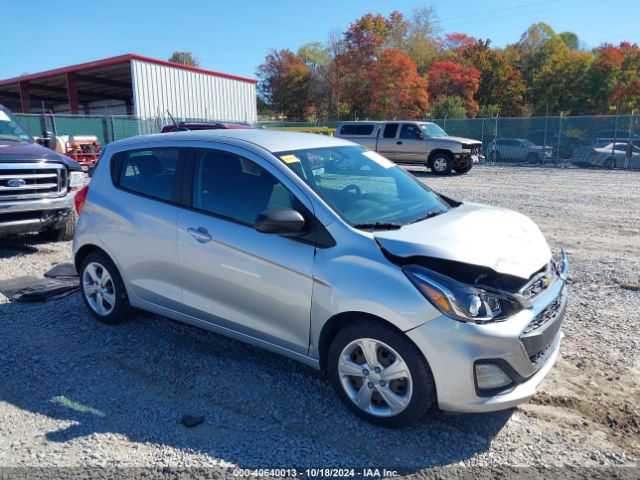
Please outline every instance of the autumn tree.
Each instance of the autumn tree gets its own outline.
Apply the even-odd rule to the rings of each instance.
[[[465,102],[468,116],[475,117],[479,109],[479,107],[474,97],[479,88],[480,80],[480,71],[475,68],[460,63],[456,63],[449,61],[437,61],[431,67],[429,74],[429,93],[432,98],[436,98],[441,96],[450,97],[457,96],[463,98]]]
[[[628,42],[622,42],[618,47],[622,60],[620,68],[616,68],[617,83],[614,88],[610,97],[613,102],[627,111],[640,109],[640,47],[636,44],[631,44]]]
[[[413,119],[425,116],[428,105],[427,81],[418,74],[416,65],[407,55],[395,48],[384,49],[377,61],[373,65],[373,69],[370,73],[371,85],[369,114],[374,118],[389,119],[399,118],[404,119]]]
[[[277,112],[283,112],[290,119],[301,120],[311,113],[310,80],[309,68],[303,59],[289,50],[285,49],[280,51],[273,50],[267,56],[264,63],[258,67],[257,74],[260,79],[259,92],[264,101]]]
[[[200,63],[198,59],[189,51],[174,51],[171,56],[168,60],[170,62],[176,63],[192,67],[199,67]]]
[[[379,118],[388,115],[413,118],[424,114],[428,104],[428,93],[426,87],[426,80],[420,76],[415,62],[402,50],[407,48],[407,42],[415,25],[406,20],[400,12],[392,12],[388,18],[381,15],[367,14],[353,23],[344,35],[344,50],[335,58],[344,70],[348,96],[351,100],[351,109],[356,115]]]
[[[505,53],[501,50],[491,49],[489,40],[477,39],[463,33],[446,34],[444,44],[455,60],[477,69],[480,73],[479,87],[474,97],[481,110],[485,114],[522,115],[527,112],[524,96],[526,91],[526,86],[523,80],[521,72],[514,67]]]
[[[381,15],[367,14],[354,22],[344,34],[344,49],[336,59],[345,74],[346,92],[350,100],[350,110],[357,114],[366,115],[369,110],[372,87],[371,73],[374,65],[382,53],[386,39],[391,27],[386,18]]]

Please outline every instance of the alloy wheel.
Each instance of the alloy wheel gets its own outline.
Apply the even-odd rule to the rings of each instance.
[[[105,316],[109,315],[114,310],[116,303],[116,294],[113,280],[105,267],[95,261],[88,264],[84,270],[82,279],[84,296],[88,304],[98,315]]]
[[[408,406],[412,398],[413,386],[410,370],[403,358],[390,346],[379,340],[368,338],[363,338],[351,342],[342,351],[338,361],[338,371],[341,385],[347,395],[356,406],[365,412],[378,416],[384,417],[397,415]]]
[[[434,160],[433,165],[434,169],[439,172],[441,172],[445,171],[447,167],[447,163],[448,163],[446,159],[441,157],[439,157]]]

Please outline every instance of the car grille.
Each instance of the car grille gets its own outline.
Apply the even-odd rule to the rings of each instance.
[[[543,364],[546,359],[551,352],[559,337],[561,328],[565,302],[564,292],[531,320],[519,337],[531,362],[536,368]]]
[[[523,332],[523,334],[527,334],[532,332],[542,327],[557,316],[561,308],[562,302],[561,297],[559,297],[548,306],[533,319],[527,326]]]
[[[551,353],[558,340],[559,332],[554,339],[539,352],[529,357],[530,362],[536,367],[538,367],[544,363]]]
[[[66,170],[62,164],[41,163],[27,164],[11,164],[0,164],[0,201],[25,200],[39,199],[59,196],[66,191],[68,182]]]
[[[523,297],[529,300],[546,290],[556,279],[554,276],[554,271],[553,267],[550,263],[540,270],[535,278],[523,287],[520,291]]]

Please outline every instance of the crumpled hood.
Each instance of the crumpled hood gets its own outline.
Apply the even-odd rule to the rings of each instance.
[[[470,203],[466,203],[435,217],[391,231],[376,231],[374,235],[379,244],[392,255],[400,257],[423,256],[450,260],[490,268],[497,272],[527,279],[551,260],[551,253],[546,241],[536,224],[524,215],[507,209]]]
[[[82,166],[70,158],[36,143],[0,143],[0,163],[20,163],[43,162],[50,162],[63,163],[71,170],[82,170]]]
[[[449,136],[445,137],[434,137],[435,140],[443,140],[457,142],[464,144],[476,144],[481,145],[481,141],[478,140],[461,137],[452,136]]]

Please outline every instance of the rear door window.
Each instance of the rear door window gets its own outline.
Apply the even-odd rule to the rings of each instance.
[[[123,152],[115,155],[113,161],[120,168],[115,179],[120,187],[129,191],[165,201],[171,201],[174,197],[174,192],[176,188],[176,174],[181,154],[187,149],[174,147],[165,147],[161,148],[142,149]]]
[[[399,124],[387,124],[385,127],[383,134],[383,138],[395,138],[398,130]]]

